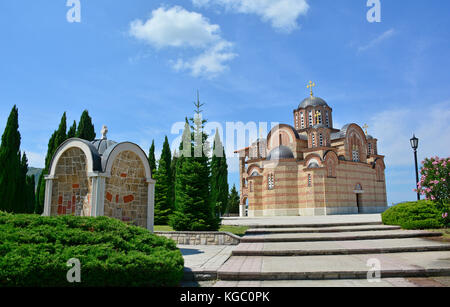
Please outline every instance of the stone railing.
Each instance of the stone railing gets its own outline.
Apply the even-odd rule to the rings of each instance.
[[[168,232],[156,231],[155,234],[161,236],[172,239],[178,244],[185,245],[238,245],[240,242],[240,237],[228,232]]]

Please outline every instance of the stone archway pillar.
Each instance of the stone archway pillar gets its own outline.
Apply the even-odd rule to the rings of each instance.
[[[92,193],[91,216],[93,217],[104,216],[104,204],[105,192],[106,178],[105,174],[97,173],[92,173],[88,175],[92,181]]]
[[[155,189],[155,185],[156,181],[150,178],[147,178],[148,190],[147,214],[147,228],[150,232],[154,233],[154,205]]]
[[[246,212],[246,204],[240,204],[239,207],[239,211],[240,217],[246,217],[245,210]]]
[[[57,179],[56,176],[45,176],[44,178],[46,181],[45,189],[45,193],[44,210],[42,216],[50,216],[51,214],[52,191],[53,189],[53,180]]]

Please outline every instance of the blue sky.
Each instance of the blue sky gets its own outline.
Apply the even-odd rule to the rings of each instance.
[[[31,166],[42,167],[49,137],[57,127],[62,113],[66,111],[70,122],[78,120],[83,110],[88,109],[93,119],[98,134],[103,124],[109,126],[109,139],[136,142],[147,151],[153,138],[160,151],[165,134],[172,141],[180,135],[170,134],[173,124],[191,116],[197,88],[205,105],[204,116],[211,122],[279,122],[293,124],[292,110],[309,94],[306,85],[310,79],[316,82],[315,95],[325,99],[332,108],[335,127],[340,128],[347,123],[369,124],[369,133],[379,138],[379,152],[386,155],[388,203],[414,199],[414,173],[409,139],[414,132],[421,139],[419,151],[420,158],[433,155],[450,156],[450,21],[448,17],[450,3],[446,1],[381,0],[381,23],[369,23],[366,18],[367,11],[366,0],[292,0],[272,1],[228,0],[132,1],[81,0],[81,23],[69,23],[65,17],[69,9],[65,0],[39,1],[5,0],[0,3],[0,131],[4,127],[8,114],[15,103],[19,109],[22,149],[28,153]],[[230,158],[230,183],[238,183],[237,160]]]

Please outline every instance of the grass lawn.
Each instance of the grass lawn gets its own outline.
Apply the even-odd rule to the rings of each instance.
[[[241,226],[234,226],[222,225],[219,230],[219,231],[224,232],[229,232],[239,236],[243,236],[248,228],[249,227]],[[154,231],[174,231],[172,227],[167,225],[155,225],[154,227]]]
[[[443,229],[430,229],[429,231],[437,232],[441,232],[443,235],[443,236],[439,238],[439,237],[435,239],[446,242],[450,242],[450,228],[445,228]]]

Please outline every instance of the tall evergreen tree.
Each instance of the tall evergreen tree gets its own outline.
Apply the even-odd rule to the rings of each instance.
[[[216,133],[213,148],[213,154],[211,162],[211,205],[216,205],[217,209],[220,213],[220,214],[224,214],[227,208],[228,202],[229,191],[228,178],[228,167],[224,148],[217,130]]]
[[[14,106],[11,111],[2,137],[0,148],[0,210],[10,212],[14,212],[20,191],[19,187],[16,185],[19,183],[21,174],[21,162],[20,145],[21,137],[18,128],[19,128],[18,121],[18,110],[16,106]]]
[[[73,124],[69,129],[67,133],[67,137],[68,139],[76,137],[77,129],[76,121],[74,120]]]
[[[156,182],[155,189],[155,224],[160,225],[166,225],[169,219],[169,215],[172,213],[174,208],[172,196],[173,196],[173,185],[171,165],[172,160],[170,147],[169,142],[166,135],[163,148],[156,173],[155,178]]]
[[[27,181],[28,165],[28,160],[25,152],[22,156],[20,165],[19,174],[16,185],[17,189],[17,194],[15,200],[15,206],[13,212],[18,213],[28,213],[27,185]]]
[[[239,214],[240,197],[235,185],[233,185],[229,195],[228,204],[226,212],[228,214]]]
[[[152,140],[152,144],[149,150],[149,157],[148,155],[149,164],[152,176],[152,178],[155,178],[155,174],[157,169],[156,163],[155,152],[155,147],[154,140]]]
[[[92,141],[94,140],[96,135],[94,125],[92,124],[92,120],[87,110],[86,110],[82,113],[78,126],[77,133],[77,137],[88,141]]]
[[[26,199],[27,199],[26,213],[34,213],[35,209],[35,175],[31,175],[26,177],[26,191],[27,195]]]
[[[197,98],[196,107],[196,113],[195,117],[191,119],[193,132],[191,135],[189,126],[187,124],[183,136],[182,144],[180,147],[181,156],[177,160],[175,203],[177,211],[171,216],[169,223],[176,231],[194,231],[217,230],[219,226],[219,220],[214,213],[214,209],[211,205],[210,200],[210,171],[209,158],[204,145],[207,139],[207,135],[203,131],[203,126],[206,121],[202,119],[200,108],[203,106]],[[188,143],[188,139],[190,134],[190,140]]]
[[[67,135],[66,131],[67,127],[67,122],[66,113],[64,112],[61,119],[58,129],[52,134],[48,143],[48,147],[46,156],[44,169],[41,174],[38,180],[38,185],[36,193],[36,206],[35,211],[38,215],[42,213],[44,208],[45,192],[45,177],[50,170],[50,165],[54,155],[59,146],[67,139]]]

